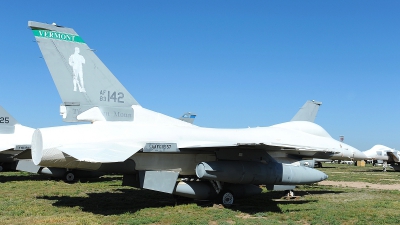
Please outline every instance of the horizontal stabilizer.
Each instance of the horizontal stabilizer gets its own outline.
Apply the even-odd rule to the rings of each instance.
[[[19,160],[17,164],[16,170],[21,171],[23,171],[33,173],[38,173],[40,169],[40,166],[35,165],[32,161],[33,160]]]
[[[15,159],[19,160],[28,159],[32,159],[32,156],[31,149],[26,149],[28,150],[25,150],[21,152],[14,156]]]
[[[0,124],[0,134],[11,134],[15,133],[15,126],[13,125],[6,125],[2,124],[1,126]]]
[[[118,143],[103,143],[99,142],[97,143],[91,143],[81,144],[67,145],[59,147],[57,149],[79,161],[87,162],[100,163],[107,163],[122,162],[126,160],[144,147],[140,146],[135,146]]]
[[[108,107],[102,106],[98,107],[91,105],[70,105],[64,104],[60,106],[60,113],[62,116],[64,122],[75,122],[86,121],[90,122],[101,121],[133,121],[134,116],[133,107]]]

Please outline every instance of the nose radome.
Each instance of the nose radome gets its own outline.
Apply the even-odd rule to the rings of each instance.
[[[364,153],[356,149],[353,150],[354,160],[363,160],[368,158]]]

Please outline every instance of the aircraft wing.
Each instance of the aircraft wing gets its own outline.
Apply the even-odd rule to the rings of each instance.
[[[296,157],[307,158],[311,157],[312,158],[327,158],[331,157],[335,154],[341,153],[339,152],[324,148],[319,148],[308,146],[299,146],[280,144],[276,143],[272,143],[270,144],[265,146],[267,152],[270,151],[278,151],[283,152],[288,155],[291,155]]]
[[[336,153],[333,151],[331,151],[325,148],[319,148],[308,146],[299,146],[286,144],[280,143],[276,143],[270,142],[272,143],[258,143],[260,144],[253,143],[249,144],[243,143],[239,143],[238,146],[260,146],[261,148],[265,148],[266,150],[271,149],[285,151],[302,151],[321,152],[329,152]]]
[[[334,154],[341,153],[340,152],[327,149],[323,148],[319,148],[303,146],[298,146],[279,143],[235,143],[237,144],[229,143],[207,143],[209,144],[204,144],[189,146],[183,148],[179,148],[182,150],[187,149],[187,150],[192,149],[190,150],[196,149],[200,150],[223,149],[243,149],[244,151],[252,149],[253,150],[262,150],[268,152],[276,151],[280,151],[291,155],[295,155],[312,156],[316,155],[323,156],[329,156]]]
[[[7,154],[16,155],[26,150],[31,148],[30,144],[22,145],[7,144],[0,146],[0,153],[1,154]]]
[[[98,142],[100,143],[88,143],[68,145],[63,145],[56,148],[57,150],[62,152],[63,154],[73,158],[77,161],[93,163],[108,163],[123,162],[139,151],[143,149],[143,146],[136,145],[129,143],[119,142],[121,143]],[[191,150],[207,151],[218,149],[240,149],[245,151],[250,150],[259,150],[267,152],[278,151],[282,151],[287,154],[309,156],[325,154],[334,154],[335,152],[324,149],[306,148],[303,146],[293,146],[271,143],[267,144],[263,143],[238,143],[234,144],[224,143],[204,143],[200,144],[190,145],[183,146],[176,150],[180,151]],[[49,149],[45,151],[53,151]]]
[[[130,157],[143,148],[142,146],[137,146],[121,143],[104,143],[98,142],[100,143],[90,143],[82,144],[66,145],[56,148],[65,154],[66,154],[74,158],[79,161],[97,163],[107,163],[122,162]]]

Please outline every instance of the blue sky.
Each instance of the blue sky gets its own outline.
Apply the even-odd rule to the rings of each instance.
[[[400,149],[399,115],[400,109],[400,22],[400,1],[182,1],[90,1],[15,1],[2,2],[0,10],[2,32],[0,62],[2,72],[0,86],[1,105],[15,117],[21,124],[35,128],[64,125],[59,114],[59,105],[61,101],[32,33],[27,27],[27,20],[57,24],[74,28],[85,41],[143,107],[175,117],[189,111],[198,113],[195,124],[202,126],[229,128],[267,126],[290,120],[306,100],[314,99],[323,102],[316,121],[335,138],[344,135],[346,142],[361,150],[367,150],[377,143]]]

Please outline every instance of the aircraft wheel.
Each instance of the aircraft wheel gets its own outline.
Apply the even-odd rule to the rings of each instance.
[[[221,195],[220,196],[221,203],[225,206],[229,207],[230,206],[233,204],[234,200],[234,196],[232,192],[228,191],[223,191]]]
[[[0,172],[3,171],[3,167],[1,165],[0,168]]]
[[[67,172],[65,175],[65,180],[68,182],[73,182],[75,178],[75,176],[73,172]]]

